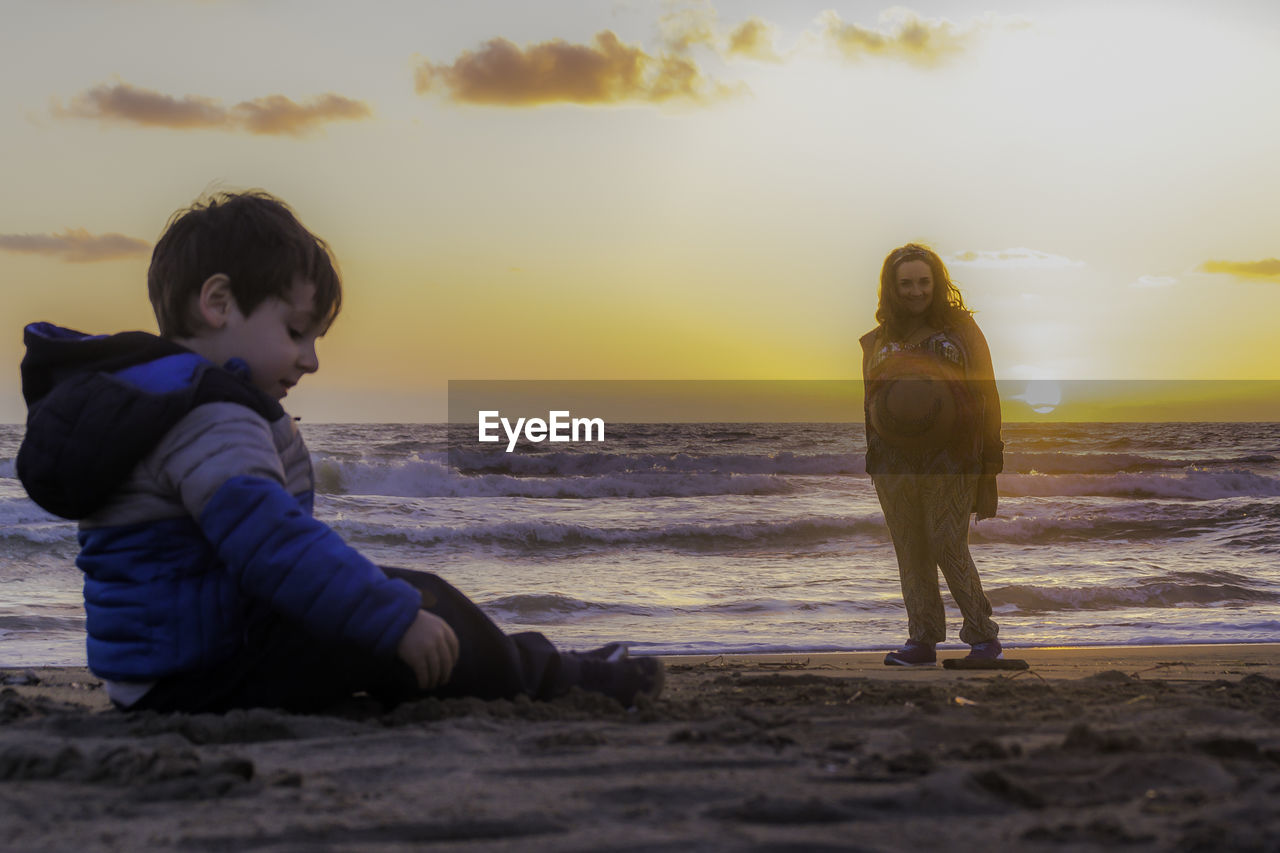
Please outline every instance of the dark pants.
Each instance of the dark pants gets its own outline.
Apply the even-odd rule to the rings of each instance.
[[[422,593],[422,608],[445,620],[458,636],[460,656],[448,682],[442,687],[423,692],[417,685],[413,671],[397,657],[379,657],[357,648],[320,641],[295,623],[277,618],[254,630],[240,654],[210,669],[166,677],[157,682],[130,710],[221,712],[235,708],[270,707],[299,712],[315,712],[362,691],[390,704],[425,696],[453,697],[470,696],[485,699],[510,698],[524,694],[536,699],[550,698],[568,690],[559,652],[542,634],[531,632],[506,635],[471,600],[435,574],[383,567],[388,576],[406,580]]]
[[[938,583],[939,568],[964,619],[959,635],[962,642],[974,644],[995,639],[999,630],[968,547],[968,522],[978,485],[978,477],[970,474],[882,474],[872,478],[895,547],[908,623],[908,637],[915,642],[933,645],[945,640],[947,622]]]

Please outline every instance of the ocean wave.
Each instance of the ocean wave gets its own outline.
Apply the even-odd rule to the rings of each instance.
[[[552,521],[525,521],[455,527],[444,526],[414,527],[348,519],[335,520],[332,524],[339,533],[356,543],[410,544],[420,546],[449,545],[493,545],[522,549],[541,547],[638,545],[693,550],[744,547],[770,547],[793,548],[857,536],[888,538],[879,516],[706,524],[687,523],[647,528],[605,528]]]
[[[1122,645],[1145,646],[1175,646],[1183,644],[1202,645],[1224,643],[1240,644],[1259,643],[1275,643],[1280,636],[1280,621],[1265,620],[1256,622],[1200,622],[1190,625],[1176,625],[1162,626],[1168,633],[1131,634]],[[1074,641],[1071,645],[1083,645]],[[1152,626],[1144,625],[1148,629]]]
[[[77,528],[76,523],[56,517],[42,509],[28,498],[9,497],[0,499],[0,541],[18,541],[37,545],[76,544]]]
[[[372,543],[394,546],[481,548],[494,546],[520,551],[542,548],[601,548],[638,547],[692,551],[748,549],[785,549],[797,553],[827,543],[845,543],[850,548],[887,543],[889,536],[881,514],[872,512],[858,515],[762,520],[681,522],[638,527],[609,526],[540,519],[461,525],[408,524],[404,519],[381,521],[346,514],[331,521],[333,527],[353,544]],[[1236,530],[1242,511],[1175,515],[1143,509],[1141,515],[1111,514],[1105,509],[1064,517],[1016,514],[985,520],[971,528],[970,541],[977,543],[1036,545],[1105,541],[1162,542],[1212,536],[1211,544],[1239,548],[1263,549],[1280,547],[1280,533],[1272,527],[1260,528],[1254,520],[1246,529]]]
[[[455,450],[448,453],[419,453],[409,457],[380,455],[357,464],[383,470],[411,461],[430,463],[468,475],[501,474],[516,477],[592,477],[649,474],[691,474],[865,476],[865,455],[861,453],[799,453],[785,449],[774,453],[615,453],[579,452],[509,453],[498,451]],[[1061,474],[1111,474],[1203,468],[1242,467],[1272,464],[1280,460],[1274,455],[1260,454],[1186,459],[1130,453],[1098,452],[1027,452],[1007,451],[1005,455],[1005,470],[1011,473]],[[724,444],[725,439],[715,436],[710,445]],[[750,433],[732,433],[729,442]]]
[[[623,615],[640,616],[653,615],[655,608],[639,605],[588,601],[557,593],[534,593],[509,595],[478,602],[484,610],[497,620],[515,624],[549,624],[578,623],[592,618]]]
[[[858,475],[866,473],[864,455],[860,453],[805,454],[784,450],[772,454],[608,453],[590,453],[552,452],[531,454],[454,450],[446,460],[460,471],[548,477],[649,473],[672,475],[708,473],[746,475]]]
[[[1034,585],[1012,585],[988,590],[987,595],[994,608],[1010,607],[1016,612],[1037,613],[1067,610],[1110,610],[1126,608],[1171,608],[1192,605],[1219,605],[1272,603],[1280,601],[1278,593],[1252,588],[1238,583],[1191,581],[1185,579],[1164,578],[1147,580],[1132,586],[1105,586],[1065,587]]]
[[[711,454],[707,455],[571,453],[516,454],[458,451],[454,453],[426,453],[406,457],[353,460],[325,454],[313,456],[319,492],[410,497],[511,497],[568,498],[695,496],[726,494],[792,494],[806,486],[795,477],[865,477],[863,454]],[[1133,454],[1103,453],[1008,453],[1000,492],[1011,497],[1092,496],[1205,500],[1244,496],[1280,496],[1280,479],[1249,470],[1247,466],[1272,464],[1277,458],[1266,454],[1188,461]]]
[[[32,614],[5,614],[0,616],[0,632],[31,632],[72,631],[83,632],[85,625],[84,617],[64,616],[44,616]]]
[[[872,599],[863,601],[845,600],[818,601],[789,599],[748,599],[738,601],[720,602],[700,606],[695,610],[684,611],[716,615],[793,614],[811,618],[820,613],[846,614],[851,616],[856,613],[873,612],[885,612],[886,606],[883,601]]]
[[[694,471],[666,472],[640,471],[598,472],[592,475],[518,476],[506,473],[464,474],[451,468],[441,459],[406,459],[392,463],[343,462],[331,459],[320,459],[315,464],[317,491],[330,494],[359,494],[401,497],[520,497],[543,498],[676,497],[718,495],[772,495],[793,493],[797,487],[783,479],[767,475],[736,472]]]
[[[1136,518],[1110,517],[1104,513],[1071,517],[1063,517],[1024,515],[1001,516],[983,521],[972,528],[970,538],[974,542],[1029,544],[1047,544],[1107,540],[1136,541],[1182,539],[1196,537],[1216,528],[1217,522],[1212,519],[1163,515],[1158,517]]]
[[[1280,497],[1280,479],[1240,469],[1212,470],[1194,468],[1180,474],[1121,473],[1106,475],[1084,474],[1079,475],[1005,474],[999,477],[1000,495],[1017,497],[1093,496],[1131,498],[1166,498],[1196,500],[1209,500],[1238,497]]]
[[[1246,466],[1276,463],[1278,457],[1267,454],[1253,454],[1220,458],[1206,457],[1191,459],[1173,458],[1130,453],[1102,452],[1005,452],[1004,459],[1005,470],[1010,473],[1063,474],[1103,474],[1136,473],[1174,469],[1215,468],[1226,466]]]
[[[883,602],[873,601],[862,602],[849,600],[821,601],[786,599],[749,599],[677,606],[590,601],[559,593],[511,594],[478,602],[495,619],[516,624],[575,624],[593,619],[619,616],[670,617],[680,618],[695,615],[728,617],[793,614],[811,618],[822,612],[852,615],[861,612],[885,610]]]
[[[67,522],[58,523],[11,525],[0,528],[0,541],[28,543],[32,545],[43,546],[66,544],[78,547],[76,524]]]
[[[750,430],[722,428],[724,429],[718,429],[710,430],[705,433],[705,438],[711,441],[721,443],[731,443],[744,440],[755,441],[761,440],[758,432]]]

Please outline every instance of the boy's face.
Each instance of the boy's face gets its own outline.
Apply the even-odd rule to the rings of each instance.
[[[227,323],[219,332],[218,350],[228,358],[237,357],[249,364],[252,384],[276,399],[282,399],[303,375],[316,372],[319,367],[315,343],[328,329],[316,325],[313,318],[315,283],[298,276],[283,299],[273,298],[265,300],[247,318],[233,304],[227,316]]]

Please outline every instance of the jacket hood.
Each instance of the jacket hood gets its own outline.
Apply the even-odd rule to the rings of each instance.
[[[30,497],[43,508],[64,518],[79,519],[90,515],[108,499],[167,432],[194,407],[206,402],[229,401],[249,406],[270,421],[284,415],[280,403],[246,382],[247,370],[224,370],[176,343],[139,331],[94,336],[46,323],[34,323],[23,330],[27,352],[21,364],[23,395],[28,407],[27,429],[14,466]]]
[[[29,408],[42,399],[61,381],[79,372],[100,371],[109,373],[166,356],[191,352],[175,343],[141,331],[126,332],[114,335],[92,335],[44,322],[29,324],[24,330],[25,355],[20,366],[24,399]]]

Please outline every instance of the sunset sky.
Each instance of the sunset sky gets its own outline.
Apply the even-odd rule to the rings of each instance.
[[[873,326],[879,264],[891,248],[923,240],[943,254],[991,344],[998,376],[1011,380],[1280,380],[1274,340],[1280,309],[1280,7],[1268,2],[919,2],[903,8],[864,2],[408,2],[69,2],[4,4],[0,43],[0,187],[0,314],[8,325],[0,384],[0,423],[25,419],[18,379],[22,325],[42,319],[93,332],[156,328],[144,288],[149,251],[171,213],[207,190],[259,187],[283,197],[336,250],[346,285],[345,311],[320,347],[321,371],[289,395],[288,408],[310,422],[443,420],[448,379],[850,379],[859,376],[858,336]]]

